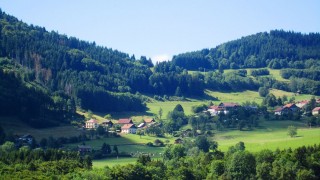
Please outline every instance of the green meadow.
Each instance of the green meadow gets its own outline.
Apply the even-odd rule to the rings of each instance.
[[[39,141],[43,138],[47,138],[51,136],[55,138],[64,137],[78,136],[80,135],[80,131],[76,129],[76,128],[70,125],[62,125],[64,126],[46,128],[38,129],[31,127],[18,119],[19,118],[13,117],[0,117],[0,125],[4,130],[6,134],[10,133],[20,135],[29,134],[35,137],[37,141]]]
[[[133,153],[138,151],[141,152],[151,153],[154,152],[156,153],[161,151],[162,147],[151,147],[144,145],[151,141],[152,143],[157,139],[161,140],[164,143],[168,143],[172,144],[175,138],[171,137],[164,137],[166,138],[161,137],[145,136],[141,136],[133,134],[121,134],[121,136],[119,137],[102,138],[98,139],[94,139],[89,141],[85,141],[85,145],[89,145],[94,149],[100,149],[103,143],[106,143],[113,146],[113,145],[117,145],[119,150],[119,152],[126,152]],[[65,146],[68,148],[75,148],[82,143],[73,143],[75,144],[69,144]]]
[[[96,168],[102,168],[106,166],[124,165],[130,164],[134,164],[137,160],[137,158],[133,158],[127,157],[129,158],[113,158],[97,160],[93,160],[93,167]]]
[[[224,131],[217,131],[211,139],[217,141],[219,146],[218,149],[224,152],[226,152],[230,146],[232,146],[241,141],[245,143],[246,150],[252,152],[256,152],[260,151],[264,149],[276,150],[277,148],[282,149],[290,148],[294,149],[301,146],[306,145],[312,145],[320,143],[320,127],[311,127],[313,128],[306,127],[304,123],[293,121],[264,121],[266,122],[260,122],[260,126],[250,131],[246,131],[232,130],[228,129]],[[127,146],[122,146],[118,146],[120,152],[137,152],[151,153],[155,154],[154,158],[158,159],[163,151],[165,147],[151,147],[139,145]],[[93,162],[93,166],[96,167],[113,166],[118,164],[122,165],[136,162],[136,158],[109,158],[111,159],[95,160]],[[297,136],[292,138],[287,135],[287,126],[292,125],[298,127]],[[135,138],[132,137],[137,135],[130,135],[134,140]],[[97,144],[97,145],[103,142],[103,141]],[[121,139],[118,140],[121,142]],[[169,142],[172,143],[173,141]]]
[[[245,143],[246,148],[248,151],[255,152],[259,151],[263,149],[269,149],[274,150],[278,148],[283,149],[291,147],[292,149],[305,145],[311,145],[320,143],[320,128],[310,128],[306,127],[304,123],[291,121],[267,121],[262,123],[261,123],[259,127],[251,131],[228,130],[224,132],[217,132],[213,139],[217,141],[219,145],[219,149],[223,151],[227,151],[229,147],[241,141]],[[298,127],[298,133],[296,137],[292,138],[287,135],[287,126],[292,125]]]

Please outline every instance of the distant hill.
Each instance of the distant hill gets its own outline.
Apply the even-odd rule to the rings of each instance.
[[[218,69],[258,68],[265,67],[269,67],[274,69],[289,68],[301,68],[301,64],[303,65],[308,60],[320,60],[320,33],[315,33],[303,34],[295,32],[288,32],[281,30],[274,30],[269,32],[258,33],[254,35],[247,36],[240,39],[228,42],[211,49],[205,49],[198,51],[184,53],[174,56],[172,60],[173,64],[182,68],[190,70],[209,69],[207,70]]]

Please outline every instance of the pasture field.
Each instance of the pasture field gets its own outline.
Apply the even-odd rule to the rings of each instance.
[[[270,76],[271,76],[275,79],[279,81],[285,82],[289,82],[290,80],[282,78],[280,74],[280,70],[278,69],[272,69],[268,68],[269,72],[270,72]]]
[[[287,79],[282,78],[280,74],[280,69],[276,69],[264,68],[246,68],[243,70],[247,70],[248,74],[247,72],[247,75],[252,77],[251,74],[252,70],[264,69],[268,69],[270,73],[270,75],[266,75],[272,77],[277,80],[280,81],[285,82],[289,82],[289,80]],[[231,72],[236,70],[233,69],[228,69],[223,71],[226,73]]]
[[[209,101],[191,100],[187,101],[157,101],[149,103],[147,103],[147,107],[149,108],[148,113],[150,113],[158,115],[159,109],[162,108],[163,112],[161,119],[166,119],[166,115],[167,115],[169,111],[173,111],[173,110],[177,104],[181,104],[183,108],[186,115],[191,115],[192,113],[192,106],[204,104],[208,104],[209,102]]]
[[[230,130],[223,132],[217,132],[214,138],[219,144],[219,149],[226,152],[230,146],[232,146],[241,141],[245,143],[246,150],[253,152],[259,151],[263,149],[269,149],[274,150],[278,148],[283,149],[291,147],[292,149],[305,145],[311,145],[320,143],[320,128],[307,128],[304,124],[300,122],[288,121],[268,121],[261,123],[261,126],[251,131],[240,131],[236,130],[230,131]],[[290,124],[298,127],[298,133],[296,137],[292,138],[287,135],[287,128]]]
[[[93,168],[102,168],[106,166],[124,165],[130,164],[134,164],[137,160],[137,158],[133,158],[127,157],[129,158],[113,158],[97,160],[93,160]]]
[[[33,128],[19,120],[18,118],[14,117],[0,117],[0,124],[4,130],[6,134],[10,133],[20,135],[29,134],[36,138],[37,141],[39,141],[43,138],[47,138],[51,136],[55,138],[62,137],[80,136],[80,131],[76,128],[70,125],[61,126],[57,127],[45,128],[39,129]]]
[[[264,149],[276,150],[277,148],[282,149],[290,148],[294,149],[301,146],[306,145],[312,145],[320,143],[320,128],[310,128],[306,127],[304,123],[293,121],[264,121],[266,122],[261,122],[259,127],[251,131],[228,130],[222,131],[217,131],[214,136],[213,140],[217,141],[219,145],[219,149],[225,153],[231,145],[232,146],[241,141],[245,143],[246,150],[252,152],[256,152],[260,151]],[[151,153],[155,154],[154,158],[159,158],[165,147],[150,147],[146,146],[138,145],[123,146],[119,145],[118,148],[120,152],[129,152],[127,153],[136,152]],[[123,165],[124,164],[135,163],[136,158],[110,158],[112,159],[96,160],[93,161],[93,166],[98,168],[106,166],[113,166],[117,164]],[[292,125],[298,127],[298,133],[296,137],[292,138],[287,135],[287,126]],[[137,139],[137,138],[130,137],[130,138]],[[137,136],[135,135],[129,135],[132,136]],[[173,141],[169,142],[172,143]]]
[[[254,91],[250,91],[248,90],[241,92],[223,92],[206,90],[205,93],[210,96],[215,97],[219,100],[217,101],[213,101],[214,104],[217,104],[221,102],[235,102],[240,104],[245,102],[248,101],[254,101],[258,103],[259,104],[262,102],[263,98],[259,96],[258,92]]]
[[[86,141],[85,142],[86,145],[90,145],[93,149],[100,149],[103,143],[106,143],[112,146],[117,144],[120,153],[121,152],[134,152],[145,149],[147,148],[146,153],[153,152],[153,151],[158,152],[158,149],[154,149],[160,147],[153,147],[145,146],[145,144],[149,142],[153,142],[157,139],[161,140],[163,143],[167,143],[171,144],[173,143],[175,138],[171,137],[162,138],[158,137],[146,136],[141,136],[133,134],[123,134],[119,137],[114,137],[97,139]],[[69,148],[75,148],[82,143],[75,143],[73,144],[67,144],[66,147]]]

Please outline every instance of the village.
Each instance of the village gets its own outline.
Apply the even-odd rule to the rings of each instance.
[[[159,122],[156,122],[155,118],[150,117],[143,119],[141,123],[135,124],[131,118],[125,118],[114,121],[109,119],[105,119],[100,124],[99,121],[95,119],[91,119],[85,122],[84,128],[88,130],[92,129],[96,129],[101,126],[111,133],[132,134],[136,134],[140,130],[144,130],[155,126],[159,126],[163,125]],[[243,106],[237,103],[231,102],[222,102],[217,105],[213,105],[208,107],[203,113],[209,113],[211,117],[216,116],[223,114],[226,115],[231,111],[233,111],[242,106],[244,109],[254,111],[259,108],[256,106]],[[310,101],[311,100],[304,100],[296,103],[289,103],[279,107],[276,107],[272,114],[280,116],[288,115],[290,113],[294,113],[303,110]],[[314,117],[320,114],[320,107],[316,107],[312,109],[311,113]],[[320,98],[315,100],[315,104],[320,104]]]

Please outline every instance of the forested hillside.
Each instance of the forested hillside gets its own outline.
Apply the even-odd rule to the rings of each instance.
[[[197,89],[199,83],[201,83],[196,76],[183,73],[175,67],[170,67],[170,70],[159,67],[153,73],[150,69],[153,65],[151,60],[143,56],[139,59],[129,55],[110,48],[102,47],[90,42],[82,41],[76,38],[58,34],[57,32],[49,32],[44,28],[32,25],[28,25],[20,21],[16,18],[0,11],[0,57],[6,58],[11,63],[21,66],[22,72],[23,82],[33,82],[43,87],[49,96],[57,92],[62,95],[75,100],[77,106],[87,110],[89,109],[102,112],[113,111],[144,111],[146,107],[140,93],[147,94],[174,95],[177,91],[179,95],[203,95],[203,88]],[[0,66],[1,70],[6,67]]]
[[[124,92],[134,92],[138,91],[143,92],[148,83],[148,79],[151,74],[148,66],[152,66],[151,60],[147,60],[144,56],[139,61],[125,53],[103,47],[87,42],[53,32],[48,32],[43,28],[31,25],[30,26],[5,13],[0,11],[0,27],[1,31],[0,38],[0,57],[5,57],[9,61],[17,66],[21,67],[19,71],[24,82],[33,82],[43,87],[48,95],[52,96],[56,92],[67,96],[75,100],[78,105],[85,109],[90,109],[98,111],[138,111],[146,109],[140,98],[135,95],[129,94]],[[5,74],[9,73],[8,67],[0,66]],[[14,91],[11,92],[14,97]]]
[[[306,71],[302,74],[297,72],[293,75],[283,71],[283,76],[290,79],[290,84],[278,81],[269,77],[262,77],[257,75],[253,78],[248,75],[246,70],[240,70],[224,74],[223,69],[233,68],[233,69],[249,67],[255,68],[268,66],[272,68],[311,68],[315,69],[319,68],[320,50],[320,34],[303,34],[276,30],[269,33],[260,33],[223,44],[213,49],[205,49],[200,51],[182,54],[174,56],[172,62],[165,62],[157,63],[151,71],[153,65],[151,60],[143,56],[138,59],[125,53],[105,47],[99,46],[92,42],[88,42],[54,32],[48,32],[45,28],[24,23],[0,10],[0,56],[1,60],[0,69],[4,82],[1,87],[8,94],[1,93],[2,99],[9,99],[14,96],[19,100],[11,102],[12,106],[21,100],[17,97],[24,97],[6,86],[11,79],[15,79],[25,91],[33,91],[42,93],[49,101],[38,101],[42,106],[50,101],[61,105],[50,106],[46,109],[54,109],[58,106],[63,110],[69,110],[62,105],[68,103],[88,110],[106,112],[137,111],[146,111],[144,95],[158,97],[179,96],[202,96],[205,89],[227,91],[256,90],[260,87],[275,88],[290,91],[302,90],[307,93],[320,95],[318,76]],[[191,73],[186,70],[203,70],[207,69],[205,74],[197,72]],[[4,100],[2,107],[8,107]],[[17,103],[15,107],[21,107]]]
[[[303,34],[294,32],[288,32],[281,30],[275,30],[268,32],[258,33],[254,35],[247,36],[240,39],[228,42],[211,49],[205,49],[198,51],[180,54],[176,56],[174,56],[172,62],[179,67],[190,70],[209,69],[209,70],[218,69],[228,69],[251,68],[269,67],[274,69],[289,68],[300,68],[309,67],[317,63],[320,58],[320,34],[318,33]]]

